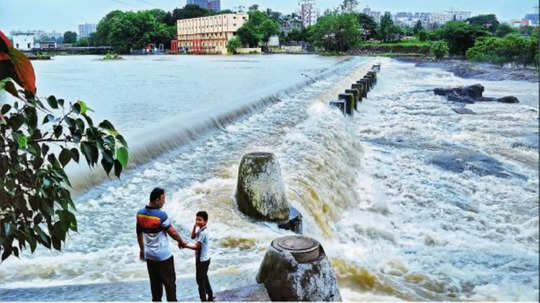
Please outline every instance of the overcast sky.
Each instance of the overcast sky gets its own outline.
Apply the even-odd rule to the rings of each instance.
[[[128,10],[138,10],[156,8],[168,10],[185,5],[185,0],[174,1],[168,0],[0,0],[0,30],[8,33],[13,30],[41,30],[50,31],[55,30],[60,32],[77,29],[77,25],[85,22],[96,23],[110,11],[115,9]],[[450,8],[462,10],[470,10],[475,14],[496,13],[499,19],[505,21],[516,18],[522,18],[527,13],[535,12],[534,6],[538,4],[538,0],[390,0],[359,0],[360,8],[368,6],[373,10],[397,12],[402,11],[441,12]],[[222,9],[232,9],[239,5],[249,6],[256,3],[262,7],[288,13],[298,10],[297,0],[222,0]],[[342,0],[316,0],[317,8],[323,13],[325,9],[336,7]]]

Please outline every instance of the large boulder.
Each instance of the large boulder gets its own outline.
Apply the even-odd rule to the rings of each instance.
[[[505,97],[504,97],[497,99],[497,102],[506,103],[519,103],[519,99],[513,96],[507,96]]]
[[[434,89],[434,93],[437,95],[448,96],[452,95],[456,97],[469,97],[473,99],[477,99],[482,98],[483,93],[484,91],[484,87],[480,84],[476,84],[474,85],[447,89],[445,88],[438,88]]]
[[[236,198],[239,209],[244,213],[254,218],[272,221],[283,222],[289,219],[289,204],[286,198],[284,183],[282,179],[280,167],[278,161],[272,153],[259,153],[247,154],[243,156],[239,169]]]
[[[337,280],[333,269],[325,254],[324,250],[318,241],[310,238],[299,236],[289,236],[275,239],[266,253],[257,275],[257,282],[264,284],[272,301],[341,301],[341,297],[337,283]]]

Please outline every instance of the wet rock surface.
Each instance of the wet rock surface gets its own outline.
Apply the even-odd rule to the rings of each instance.
[[[236,198],[239,209],[245,214],[254,218],[271,221],[282,222],[289,219],[289,204],[286,198],[284,183],[281,174],[281,170],[278,161],[272,153],[250,153],[243,156],[239,169]]]
[[[519,103],[519,101],[516,97],[512,96],[508,96],[498,99],[490,97],[484,97],[483,93],[485,89],[481,84],[476,84],[474,85],[461,87],[449,88],[435,88],[433,91],[435,95],[444,96],[450,101],[461,103],[469,104],[473,104],[476,102],[486,102],[495,101],[503,103]]]
[[[326,256],[323,248],[318,242],[310,238],[295,236],[290,236],[277,239],[273,241],[264,258],[257,276],[257,281],[264,284],[272,301],[341,301],[341,297],[337,283],[336,276],[332,267]]]
[[[451,171],[455,173],[463,173],[466,171],[470,171],[479,176],[493,176],[503,178],[517,177],[521,179],[526,179],[526,177],[509,171],[497,160],[489,156],[483,154],[471,152],[459,152],[450,154],[446,153],[437,155],[430,160],[430,163],[439,167],[445,170]]]
[[[539,78],[534,69],[517,67],[501,67],[494,64],[470,62],[465,60],[459,60],[455,59],[449,60],[434,61],[423,58],[397,57],[395,59],[403,62],[414,63],[417,67],[440,68],[446,71],[453,73],[455,76],[468,79],[475,79],[493,81],[499,81],[510,80],[534,82],[538,82]]]

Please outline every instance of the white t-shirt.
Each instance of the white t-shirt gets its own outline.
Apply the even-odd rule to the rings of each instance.
[[[209,238],[208,233],[206,227],[203,228],[198,230],[196,234],[196,241],[200,243],[200,249],[198,253],[199,255],[199,259],[201,262],[205,262],[209,260],[210,260],[209,249]]]

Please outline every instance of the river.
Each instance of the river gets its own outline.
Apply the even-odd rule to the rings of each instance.
[[[216,292],[252,284],[270,240],[287,233],[274,224],[255,221],[241,214],[235,206],[234,195],[238,165],[243,154],[253,151],[272,151],[280,161],[290,203],[304,214],[304,232],[321,241],[335,268],[344,300],[538,300],[539,279],[538,188],[538,84],[519,81],[482,81],[458,78],[442,70],[418,67],[386,58],[295,56],[278,55],[229,57],[207,56],[133,56],[121,61],[105,62],[94,56],[60,56],[51,61],[35,62],[40,97],[52,93],[69,99],[86,101],[99,118],[109,118],[126,136],[133,150],[134,166],[119,179],[85,178],[85,170],[73,167],[70,173],[81,181],[76,200],[79,232],[71,234],[62,253],[40,249],[34,254],[10,259],[0,265],[0,300],[38,301],[45,300],[144,300],[149,298],[146,266],[139,261],[134,229],[136,209],[143,207],[152,188],[159,185],[167,190],[168,201],[164,208],[185,238],[199,209],[209,211],[212,253],[210,278]],[[486,96],[516,95],[521,104],[479,103],[466,106],[477,114],[457,115],[453,104],[424,90],[440,87],[479,83],[486,85]],[[353,118],[346,118],[326,104],[378,62],[382,64],[378,83]],[[196,297],[194,256],[190,251],[173,251],[182,298]]]

